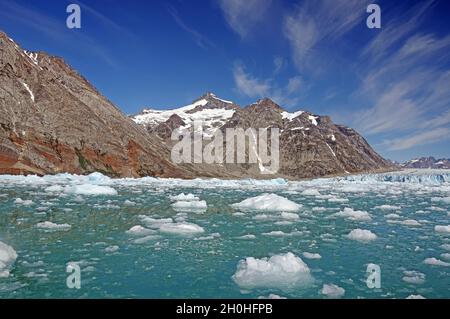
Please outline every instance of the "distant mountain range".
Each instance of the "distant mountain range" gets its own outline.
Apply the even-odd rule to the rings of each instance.
[[[400,164],[401,167],[406,168],[422,168],[443,169],[450,169],[450,159],[436,159],[433,157],[420,157],[422,158],[413,159]]]
[[[165,111],[146,109],[141,113],[129,118],[99,92],[82,76],[65,63],[63,59],[51,56],[43,52],[29,52],[24,50],[4,33],[0,32],[0,174],[51,174],[64,172],[82,174],[98,171],[113,177],[127,177],[152,176],[189,178],[202,177],[241,178],[263,178],[283,177],[297,179],[350,173],[369,172],[392,169],[393,165],[375,152],[361,135],[351,128],[333,123],[328,116],[320,116],[306,111],[288,112],[271,100],[266,98],[244,107],[210,93],[205,94],[187,106]],[[170,159],[170,152],[175,142],[170,139],[173,130],[181,128],[192,130],[193,120],[202,120],[204,124],[204,136],[211,136],[217,130],[223,131],[227,128],[278,128],[280,132],[280,171],[275,175],[262,175],[261,163],[251,164],[174,164]]]

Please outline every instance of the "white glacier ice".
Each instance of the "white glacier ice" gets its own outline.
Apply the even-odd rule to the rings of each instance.
[[[351,208],[345,206],[344,210],[334,214],[335,216],[345,218],[350,220],[359,221],[369,221],[372,219],[369,213],[365,211],[356,211]]]
[[[164,233],[183,235],[188,235],[202,233],[204,232],[204,230],[201,226],[191,223],[173,223],[169,224],[164,224],[160,226],[160,231]]]
[[[184,211],[205,212],[207,209],[207,204],[205,200],[199,201],[194,200],[192,201],[178,201],[172,204],[172,206],[174,210],[183,212]]]
[[[345,295],[345,289],[334,284],[324,284],[320,292],[324,295],[332,299],[336,299],[340,298]]]
[[[151,234],[155,234],[157,232],[153,230],[145,228],[140,225],[137,225],[132,227],[127,231],[126,232],[127,234],[135,236],[147,236]]]
[[[284,254],[275,255],[269,258],[263,258],[259,259],[252,257],[248,257],[238,263],[236,273],[231,277],[237,285],[244,289],[267,288],[274,288],[288,291],[307,286],[313,282],[313,278],[307,265],[298,257],[289,251],[288,253]]]
[[[58,224],[48,221],[44,221],[46,222],[41,222],[36,224],[36,227],[44,230],[51,231],[67,231],[71,229],[71,225],[65,223],[63,224]]]
[[[351,231],[347,236],[349,239],[354,240],[365,243],[375,240],[377,237],[375,234],[368,230],[359,229],[355,229]]]
[[[81,184],[83,185],[78,185],[68,186],[65,188],[65,192],[71,194],[79,195],[94,196],[114,196],[118,194],[118,193],[114,188],[107,186],[103,186],[91,184]]]
[[[434,257],[430,257],[432,258],[426,258],[424,261],[425,264],[437,266],[449,267],[450,265],[450,263],[445,262],[438,259]]]
[[[14,203],[18,205],[29,206],[33,204],[33,201],[31,200],[23,200],[20,198],[16,198],[14,202]]]
[[[323,257],[320,254],[316,253],[304,252],[303,255],[306,259],[320,259]]]
[[[439,225],[435,226],[435,231],[439,233],[443,233],[450,234],[450,225],[444,226]]]
[[[187,194],[182,193],[180,194],[175,196],[171,196],[170,199],[173,201],[182,201],[186,202],[191,201],[199,201],[199,198],[192,194],[191,193]]]
[[[10,272],[11,268],[16,260],[17,258],[17,254],[15,250],[10,246],[0,241],[0,278],[5,278],[9,277]]]
[[[303,206],[300,204],[298,204],[285,198],[275,194],[264,193],[264,194],[254,197],[246,199],[239,203],[232,204],[231,207],[238,209],[248,211],[256,210],[257,211],[279,211],[290,212],[297,211]]]

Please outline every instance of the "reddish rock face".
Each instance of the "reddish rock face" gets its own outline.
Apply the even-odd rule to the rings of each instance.
[[[44,53],[29,53],[24,51],[4,33],[0,33],[0,174],[50,174],[62,172],[81,174],[98,171],[114,177],[167,176],[191,177],[190,173],[172,164],[169,160],[169,151],[163,144],[153,142],[146,130],[137,125],[97,91],[89,82],[69,66],[60,58],[50,56]]]

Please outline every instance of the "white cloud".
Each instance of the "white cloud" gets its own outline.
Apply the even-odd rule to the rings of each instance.
[[[281,56],[276,56],[274,59],[273,64],[274,62],[274,72],[275,74],[279,73],[284,66],[285,66],[285,62],[284,58],[280,57]]]
[[[364,56],[369,57],[375,62],[382,58],[390,49],[414,31],[423,19],[428,11],[436,2],[436,0],[426,0],[414,6],[406,12],[396,14],[396,17],[384,25],[381,32],[377,35],[363,51]]]
[[[249,73],[246,72],[242,64],[236,63],[233,70],[234,79],[236,88],[240,93],[252,98],[258,98],[269,97],[277,103],[286,107],[296,106],[299,100],[299,97],[303,90],[303,82],[301,76],[296,76],[289,78],[286,85],[280,87],[273,84],[274,80],[271,78],[264,79],[258,78]]]
[[[236,64],[233,70],[233,73],[236,87],[238,91],[250,97],[259,97],[268,96],[271,89],[270,80],[261,80],[245,72],[245,71],[242,65]]]
[[[319,44],[325,40],[329,43],[335,42],[359,23],[361,23],[367,5],[367,1],[355,0],[318,0],[314,1],[305,1],[297,9],[294,14],[286,16],[284,22],[284,35],[289,40],[293,53],[293,59],[296,65],[300,70],[311,64],[312,59],[326,52],[319,52],[324,48],[319,48]]]
[[[302,85],[302,79],[300,76],[296,76],[289,79],[286,89],[288,94],[290,94],[294,93],[300,89]]]
[[[440,127],[442,128],[438,128],[428,131],[424,131],[420,133],[404,138],[400,138],[387,141],[383,142],[389,149],[395,151],[408,149],[416,146],[435,143],[442,141],[449,140],[450,138],[450,128]]]
[[[399,137],[386,141],[382,144],[390,150],[395,151],[408,149],[421,145],[431,144],[448,139],[450,119],[450,70],[448,64],[450,60],[447,53],[450,49],[450,36],[439,37],[434,34],[420,32],[420,22],[436,1],[428,1],[416,6],[400,18],[386,23],[387,27],[365,47],[361,55],[358,72],[363,75],[361,85],[354,95],[365,103],[370,100],[369,107],[353,115],[353,125],[366,134],[396,134]]]
[[[182,20],[177,11],[175,8],[169,5],[168,7],[168,11],[180,28],[181,28],[191,35],[198,46],[204,49],[208,47],[215,47],[215,45],[201,33],[189,26]]]
[[[231,28],[243,38],[247,36],[252,29],[261,21],[264,19],[265,15],[271,4],[271,0],[220,0],[220,6],[227,22]]]

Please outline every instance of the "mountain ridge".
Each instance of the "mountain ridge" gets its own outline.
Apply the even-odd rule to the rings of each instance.
[[[135,177],[146,176],[192,178],[200,177],[235,178],[270,178],[281,177],[294,179],[391,169],[391,165],[374,151],[361,135],[350,128],[334,124],[329,117],[316,115],[306,111],[288,112],[267,97],[244,107],[208,92],[197,99],[190,105],[170,111],[148,109],[130,118],[104,96],[85,78],[65,62],[63,58],[51,56],[44,52],[35,53],[24,50],[4,33],[0,32],[1,45],[0,80],[0,174],[52,174],[65,172],[77,174],[85,174],[97,171],[113,177]],[[262,175],[261,163],[228,164],[175,164],[171,161],[170,154],[175,141],[170,140],[173,131],[181,127],[191,129],[194,120],[201,120],[205,126],[204,136],[211,139],[215,131],[230,128],[278,128],[280,132],[280,171],[273,175]],[[247,155],[252,150],[247,147]]]

